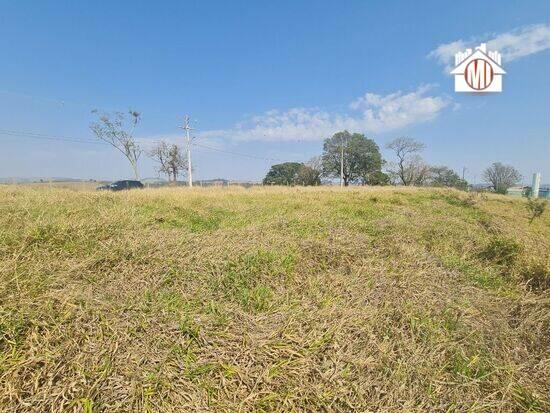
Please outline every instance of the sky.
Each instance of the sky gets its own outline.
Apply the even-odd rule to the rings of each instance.
[[[112,180],[132,177],[131,165],[113,148],[96,142],[89,127],[94,119],[93,108],[105,112],[138,110],[142,118],[135,134],[145,149],[160,139],[184,144],[183,116],[190,115],[196,144],[193,150],[194,179],[262,180],[272,164],[284,161],[306,161],[322,152],[322,141],[341,129],[363,133],[378,143],[387,162],[394,159],[384,146],[395,137],[408,136],[427,145],[422,155],[429,164],[450,166],[471,182],[480,183],[482,171],[496,160],[517,167],[528,184],[534,171],[543,173],[543,182],[550,183],[550,3],[546,1],[351,1],[155,1],[0,1],[0,177],[65,177]],[[501,51],[505,71],[502,94],[455,94],[451,70],[456,52],[488,41],[488,49]],[[141,177],[158,177],[154,162],[144,156],[140,163]]]

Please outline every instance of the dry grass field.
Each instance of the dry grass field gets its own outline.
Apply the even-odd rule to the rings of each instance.
[[[529,224],[524,199],[475,195],[448,190],[388,188],[272,188],[164,189],[109,193],[41,187],[0,186],[0,412],[496,412],[549,411],[550,377],[550,212]]]

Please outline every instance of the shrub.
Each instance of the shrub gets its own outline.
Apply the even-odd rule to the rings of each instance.
[[[544,212],[547,202],[546,200],[540,200],[532,198],[530,198],[527,203],[526,207],[529,212],[530,215],[529,220],[530,225],[536,217],[537,218],[541,217]]]
[[[526,282],[528,287],[534,290],[544,291],[550,289],[550,268],[548,264],[544,262],[539,261],[528,265],[523,268],[521,272],[522,279]]]
[[[517,257],[521,251],[521,247],[515,240],[501,237],[493,238],[481,253],[481,257],[501,265],[510,266],[516,261]]]

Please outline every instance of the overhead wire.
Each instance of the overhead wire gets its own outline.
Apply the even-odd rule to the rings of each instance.
[[[65,142],[88,144],[93,144],[106,145],[107,143],[99,140],[83,139],[71,136],[65,136],[55,135],[33,132],[12,130],[0,129],[0,135],[4,135],[42,140],[47,140]],[[253,159],[262,160],[272,162],[299,162],[301,161],[282,159],[281,158],[267,157],[218,148],[200,143],[192,142],[193,146],[216,152]],[[158,142],[158,140],[154,140],[153,142]]]
[[[90,140],[86,140],[78,138],[66,136],[51,135],[40,133],[31,132],[0,129],[0,134],[11,136],[24,137],[38,139],[60,141],[64,141],[76,143],[93,144],[106,144],[105,142]]]
[[[238,156],[261,160],[280,162],[300,162],[298,161],[292,161],[278,158],[266,157],[255,155],[242,153],[223,149],[217,148],[210,146],[194,142],[192,145],[214,151],[233,155]]]

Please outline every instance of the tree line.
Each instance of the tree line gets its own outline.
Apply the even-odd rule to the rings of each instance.
[[[390,162],[383,159],[379,147],[374,140],[367,138],[364,134],[342,131],[325,140],[323,144],[323,154],[306,163],[289,162],[273,165],[262,182],[266,185],[320,185],[323,179],[333,180],[338,178],[344,187],[351,184],[364,185],[390,185],[451,187],[464,190],[468,188],[468,182],[448,166],[428,165],[420,154],[426,148],[423,143],[408,137],[400,137],[389,142],[385,147],[394,154],[394,160]],[[483,172],[483,178],[495,192],[504,193],[521,180],[521,176],[517,170],[511,166],[496,162]]]
[[[321,185],[323,179],[340,179],[343,187],[351,184],[370,185],[437,186],[464,189],[468,188],[468,183],[453,170],[445,166],[428,165],[422,158],[421,153],[426,147],[423,143],[408,137],[398,137],[386,145],[396,158],[390,162],[384,160],[376,142],[363,134],[341,131],[323,141],[323,153],[306,163],[289,162],[273,165],[263,180],[264,185]],[[166,175],[169,182],[177,182],[179,176],[186,174],[188,163],[183,150],[179,145],[162,140],[155,143],[152,148],[146,151],[139,145],[135,138],[135,131],[141,119],[140,112],[131,110],[127,113],[117,112],[111,114],[103,113],[93,110],[98,119],[89,126],[91,130],[97,138],[109,144],[122,153],[131,165],[136,180],[140,179],[138,161],[144,153],[156,162],[158,172]],[[504,193],[522,179],[521,175],[514,167],[496,162],[484,171],[482,177],[496,193]]]

